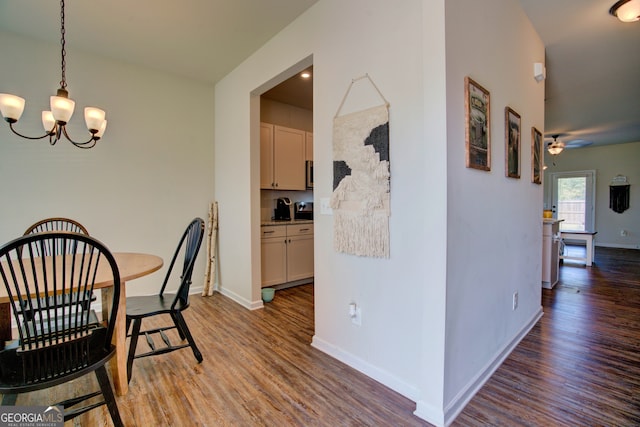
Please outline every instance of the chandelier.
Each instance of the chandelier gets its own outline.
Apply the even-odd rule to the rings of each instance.
[[[54,146],[63,136],[75,146],[81,148],[92,148],[102,136],[106,128],[105,111],[94,107],[88,107],[84,108],[85,123],[90,133],[90,139],[83,142],[76,142],[69,136],[66,127],[74,111],[75,102],[68,97],[66,78],[65,73],[66,69],[65,32],[65,2],[61,0],[60,4],[61,10],[60,14],[61,22],[61,81],[56,96],[50,96],[50,105],[51,111],[42,111],[42,123],[46,133],[42,136],[32,137],[21,134],[14,128],[14,124],[20,119],[25,107],[25,99],[9,94],[0,93],[0,113],[8,124],[12,132],[21,137],[31,140],[37,140],[49,137],[49,143]]]

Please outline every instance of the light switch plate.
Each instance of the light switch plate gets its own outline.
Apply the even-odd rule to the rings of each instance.
[[[326,197],[322,197],[324,198],[320,198],[320,213],[324,215],[332,215],[333,212],[331,207],[330,206],[330,198]]]

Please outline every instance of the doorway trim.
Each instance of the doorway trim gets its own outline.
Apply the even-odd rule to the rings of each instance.
[[[250,179],[251,187],[251,267],[251,297],[253,301],[251,310],[265,307],[261,298],[261,234],[260,229],[261,225],[260,212],[261,205],[260,190],[260,103],[261,95],[288,79],[294,76],[313,65],[313,53],[279,73],[250,92],[250,151],[251,173]]]

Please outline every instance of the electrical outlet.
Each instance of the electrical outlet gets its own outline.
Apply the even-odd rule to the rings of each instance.
[[[512,306],[512,310],[516,310],[518,307],[518,292],[514,292],[513,297]]]

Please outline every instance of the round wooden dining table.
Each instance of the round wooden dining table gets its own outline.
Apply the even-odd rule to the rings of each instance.
[[[160,269],[163,265],[163,259],[153,254],[122,252],[114,252],[113,255],[116,261],[120,275],[121,289],[118,306],[118,314],[116,320],[112,342],[116,347],[116,356],[109,362],[115,390],[117,395],[125,395],[128,391],[127,371],[126,324],[126,282],[148,275]],[[113,295],[113,279],[109,268],[98,268],[94,288],[101,290],[101,296],[103,316],[108,315]],[[5,287],[0,286],[0,340],[5,341],[12,339],[11,322],[11,308]]]

